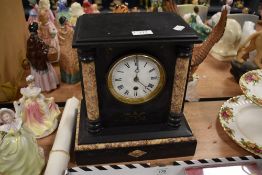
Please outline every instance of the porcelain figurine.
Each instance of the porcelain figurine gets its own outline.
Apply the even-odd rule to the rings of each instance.
[[[60,26],[58,35],[59,37],[59,42],[61,50],[61,57],[59,62],[60,66],[61,80],[66,83],[72,84],[76,83],[80,81],[80,73],[78,61],[77,53],[76,49],[73,49],[72,46],[73,33],[74,33],[73,29],[69,25],[66,17],[62,15],[59,19]]]
[[[57,104],[55,104],[54,99],[53,97],[49,98],[45,98],[41,93],[41,88],[35,86],[34,77],[30,74],[26,79],[28,86],[24,88],[21,88],[20,93],[22,94],[22,98],[19,99],[19,101],[15,101],[14,104],[18,117],[22,118],[23,124],[24,127],[27,128],[32,131],[32,132],[36,138],[42,138],[47,136],[53,132],[56,128],[58,123],[57,119],[60,114],[60,111]]]
[[[195,5],[198,5],[198,3],[199,5],[198,0],[192,0],[192,2],[191,3]]]
[[[215,58],[221,61],[230,61],[237,55],[237,51],[241,37],[242,31],[240,24],[235,20],[233,19],[228,19],[224,34],[223,36],[217,44],[216,43],[212,49],[211,54],[214,58]]]
[[[214,27],[218,22],[221,16],[221,12],[218,12],[212,16],[207,22],[208,25],[212,27]],[[221,10],[222,12],[225,8],[227,10],[227,14],[230,14],[231,8],[232,3],[233,5],[233,0],[226,0],[226,4],[222,6]]]
[[[137,7],[133,7],[131,10],[131,12],[138,13],[136,12],[140,12],[140,9]]]
[[[226,9],[228,14],[230,13],[231,9],[231,5],[233,4],[233,0],[226,0],[226,4],[222,6],[222,7],[221,11],[225,9]]]
[[[101,12],[98,10],[98,5],[97,4],[93,4],[91,5],[92,13],[96,14],[99,13]]]
[[[219,20],[219,21],[207,38],[203,43],[194,45],[193,51],[192,54],[192,58],[190,68],[189,77],[188,81],[192,81],[194,80],[193,76],[198,67],[205,59],[214,45],[216,43],[220,40],[224,33],[227,20],[227,11],[225,8],[223,11],[222,9],[221,17]],[[163,0],[164,6],[164,11],[178,14],[177,6],[175,2],[170,0]]]
[[[33,7],[29,12],[29,16],[27,21],[28,23],[29,24],[33,22],[38,22],[38,6],[35,0],[32,0],[29,2],[31,7]]]
[[[209,5],[208,0],[198,0],[198,4],[201,5],[208,6]]]
[[[0,111],[0,174],[7,175],[40,175],[45,163],[45,160],[42,148],[38,147],[35,139],[31,132],[26,129],[22,127],[22,119],[10,109],[2,108]]]
[[[73,28],[76,24],[76,22],[79,16],[83,15],[84,13],[84,12],[82,7],[79,3],[76,2],[72,3],[70,8],[69,11],[71,17],[69,21],[70,24]]]
[[[123,4],[122,0],[113,0],[110,4],[109,8],[112,12],[114,10],[116,6],[121,6],[119,5]]]
[[[48,60],[51,62],[58,62],[60,58],[60,49],[59,42],[57,34],[57,30],[55,26],[49,19],[49,15],[48,11],[44,10],[40,10],[39,13],[39,24],[40,22],[39,29],[39,36],[49,47],[48,56]]]
[[[237,52],[236,61],[242,64],[249,58],[249,53],[252,51],[256,50],[256,52],[257,52],[253,62],[254,62],[257,67],[261,69],[262,69],[262,31],[258,31],[249,36],[245,42],[240,46]]]
[[[201,40],[205,40],[209,34],[212,30],[212,29],[203,23],[199,15],[198,14],[199,10],[198,6],[196,6],[194,7],[194,11],[193,13],[185,14],[184,17],[185,21],[189,24],[189,26],[195,30],[199,36]]]
[[[47,57],[48,55],[48,45],[45,44],[42,39],[40,39],[37,33],[38,25],[36,22],[33,23],[29,25],[30,36],[27,42],[27,57],[30,63],[31,74],[35,77],[35,85],[40,88],[44,91],[50,91],[57,88],[59,84],[59,81],[56,73],[53,67],[49,62]]]
[[[101,10],[103,8],[102,5],[102,0],[96,0],[92,1],[95,2],[92,4],[96,4],[98,8],[98,10]]]
[[[38,13],[41,11],[47,11],[48,15],[48,19],[53,23],[55,22],[55,17],[51,9],[50,8],[50,1],[48,0],[40,0],[39,3],[38,9]]]
[[[242,0],[236,0],[236,2],[234,4],[235,7],[241,9],[245,8],[244,7],[244,1]]]
[[[250,10],[249,8],[245,7],[242,9],[242,13],[245,14],[249,14]]]
[[[258,25],[262,25],[262,18],[261,19],[260,18],[257,22]],[[260,10],[260,16],[262,17],[262,10]]]
[[[129,11],[128,7],[126,6],[128,5],[123,4],[121,5],[116,5],[113,10],[113,13],[128,13]]]
[[[38,22],[39,15],[39,11],[44,11],[42,10],[48,11],[48,19],[53,23],[55,22],[55,18],[53,14],[53,13],[50,8],[50,4],[49,0],[40,0],[39,2],[39,6],[36,2],[36,0],[30,0],[30,4],[33,8],[31,9],[29,13],[29,17],[27,21],[28,23],[29,24],[33,22]]]
[[[251,21],[245,21],[243,25],[242,33],[241,38],[240,45],[243,45],[244,43],[250,35],[256,32],[255,25],[255,23]]]
[[[93,13],[93,11],[91,7],[92,4],[87,0],[84,0],[83,3],[83,5],[82,5],[84,13],[89,14]]]
[[[193,75],[197,69],[198,67],[205,59],[214,45],[220,40],[224,33],[226,24],[227,22],[227,12],[225,8],[222,12],[221,17],[219,20],[219,21],[212,31],[209,35],[207,39],[202,43],[194,46],[192,54],[192,58],[191,63],[189,77],[189,81],[193,81]]]
[[[175,13],[179,15],[177,5],[175,2],[176,1],[170,0],[163,0],[163,11],[166,12]]]
[[[150,11],[157,12],[163,12],[162,5],[162,0],[150,0],[151,4],[151,8],[152,10]]]
[[[243,25],[242,33],[241,38],[239,45],[240,48],[245,42],[249,36],[256,32],[256,24],[254,22],[250,21],[245,21]],[[254,51],[249,52],[249,59],[250,61],[254,61],[255,56],[256,58],[256,52],[257,54],[256,50],[252,50]]]
[[[58,8],[58,12],[66,11],[67,9],[67,0],[58,0],[57,3]]]
[[[230,71],[233,75],[237,82],[238,82],[241,76],[245,73],[252,70],[258,69],[262,69],[262,31],[258,31],[250,35],[245,41],[239,48],[237,54],[237,56],[231,62],[231,67]]]
[[[17,132],[21,128],[22,122],[21,118],[18,118],[13,111],[5,108],[1,108],[3,109],[0,109],[0,131],[2,131],[6,133],[8,133],[10,131]]]

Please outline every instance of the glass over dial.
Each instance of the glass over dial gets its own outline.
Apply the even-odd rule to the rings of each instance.
[[[159,94],[165,83],[165,72],[162,66],[156,59],[151,56],[142,54],[133,54],[124,57],[113,64],[109,72],[108,77],[108,86],[109,90],[114,97],[118,100],[125,103],[132,104],[140,104],[149,101],[155,97]]]

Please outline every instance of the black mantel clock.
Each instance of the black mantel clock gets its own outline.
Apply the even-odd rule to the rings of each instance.
[[[77,48],[82,74],[82,90],[83,98],[81,106],[81,111],[76,124],[75,151],[75,157],[77,164],[94,164],[143,160],[182,156],[193,155],[196,147],[196,140],[189,127],[183,113],[184,100],[192,48],[193,44],[199,41],[198,37],[190,27],[184,22],[182,18],[172,13],[130,13],[126,14],[104,14],[84,15],[79,18],[76,27],[73,43],[73,47]]]

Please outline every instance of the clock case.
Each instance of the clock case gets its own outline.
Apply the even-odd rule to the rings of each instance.
[[[172,157],[193,155],[196,147],[196,140],[184,116],[183,111],[184,101],[192,48],[193,43],[199,42],[198,37],[192,29],[184,22],[182,18],[172,13],[130,13],[128,14],[101,14],[83,15],[78,20],[73,41],[73,47],[77,49],[79,58],[80,68],[82,72],[82,92],[83,98],[79,116],[77,117],[75,142],[74,147],[76,163],[80,165],[89,164],[95,164],[132,161],[154,159]],[[140,104],[126,104],[115,99],[110,92],[107,86],[107,79],[108,73],[113,64],[121,58],[131,54],[143,54],[151,56],[157,59],[165,69],[166,79],[164,87],[160,93],[153,99],[147,102]],[[174,27],[183,26],[183,30],[175,30]],[[132,31],[138,31],[139,35],[132,35]],[[150,30],[154,34],[146,34]]]

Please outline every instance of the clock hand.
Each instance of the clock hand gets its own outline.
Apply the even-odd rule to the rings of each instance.
[[[137,74],[139,71],[139,66],[137,56],[136,54],[136,63],[135,64],[137,67],[135,71]]]
[[[144,88],[150,91],[152,90],[150,89],[142,83],[139,79],[137,75],[136,76],[134,79],[135,82],[137,82],[143,86],[144,86]]]

